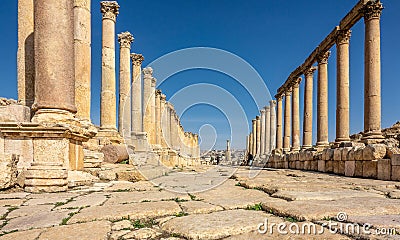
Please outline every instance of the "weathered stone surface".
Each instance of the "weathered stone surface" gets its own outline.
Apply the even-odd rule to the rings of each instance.
[[[120,231],[115,231],[110,234],[109,232],[109,240],[118,240],[122,239],[122,237],[128,233],[132,232],[129,230],[122,230]]]
[[[386,153],[386,146],[383,144],[369,144],[371,145],[367,145],[363,150],[363,159],[361,160],[375,160],[382,159],[385,157]]]
[[[29,199],[28,201],[23,204],[25,205],[35,205],[50,204],[54,204],[58,202],[66,202],[70,199],[78,196],[80,194],[67,192],[68,193],[55,193],[37,194],[33,194],[29,195]]]
[[[125,145],[107,145],[103,147],[101,151],[104,155],[104,161],[110,163],[119,163],[125,160],[129,160],[129,156],[127,148]]]
[[[189,201],[187,202],[181,202],[180,205],[183,211],[190,214],[202,214],[214,212],[223,210],[223,208],[219,206],[217,206],[207,203],[200,201]]]
[[[29,122],[30,120],[30,111],[29,107],[21,105],[18,105],[14,103],[9,103],[11,104],[4,105],[0,105],[0,122]],[[10,101],[12,100],[8,100],[6,101]],[[5,100],[0,100],[3,101]]]
[[[24,200],[22,199],[4,199],[0,200],[0,207],[9,206],[14,206],[12,207],[21,206],[23,204]]]
[[[134,182],[124,181],[114,181],[116,182],[112,182],[112,186],[108,187],[105,188],[105,191],[113,192],[122,191],[146,191],[157,190],[158,188],[152,182],[146,181],[141,181],[133,183]]]
[[[16,218],[18,217],[31,216],[36,215],[43,212],[50,212],[54,207],[54,205],[32,205],[34,206],[33,208],[31,204],[30,206],[22,206],[17,209],[14,210],[9,213],[8,214],[6,219]]]
[[[271,215],[258,211],[234,210],[218,212],[202,215],[187,216],[173,219],[165,223],[161,228],[171,234],[174,233],[189,239],[219,239],[233,235],[254,231],[257,227],[259,223],[263,223],[265,218],[271,217]]]
[[[376,160],[373,160],[369,161],[364,161],[363,164],[363,177],[368,178],[376,178],[377,176],[377,169],[378,161]]]
[[[108,220],[117,220],[128,217],[131,219],[152,218],[170,215],[174,215],[180,212],[182,210],[176,202],[168,201],[164,201],[162,202],[149,202],[135,203],[119,205],[97,206],[87,208],[83,209],[80,213],[72,217],[68,223],[73,223],[93,221],[94,219],[101,220],[105,219]]]
[[[110,205],[123,204],[136,202],[153,201],[151,202],[158,201],[172,200],[177,199],[190,200],[190,197],[186,194],[178,194],[169,192],[164,190],[160,191],[159,191],[155,189],[153,191],[131,192],[116,192],[110,193],[110,197],[109,199],[105,204],[106,206]]]
[[[8,188],[14,186],[17,179],[17,164],[19,160],[18,156],[16,155],[4,154],[0,153],[0,189],[3,189]]]
[[[91,206],[98,206],[104,203],[107,199],[107,194],[101,193],[89,193],[91,194],[80,196],[79,196],[73,199],[74,200],[58,207],[56,208],[66,209],[77,208]]]
[[[135,239],[140,240],[155,239],[159,236],[163,234],[159,232],[158,232],[153,229],[149,228],[144,228],[134,231],[131,232],[123,236],[123,239]]]
[[[372,193],[355,191],[353,190],[342,190],[338,191],[332,190],[325,190],[325,191],[321,189],[321,191],[310,192],[300,191],[295,191],[281,190],[277,192],[272,195],[271,196],[275,198],[280,198],[288,201],[303,200],[335,200],[344,198],[363,197],[378,197],[379,195]]]
[[[398,181],[400,181],[400,166],[392,166],[392,169],[391,180]]]
[[[111,229],[111,223],[107,221],[95,221],[93,222],[85,223],[69,225],[55,227],[47,230],[40,235],[39,240],[78,240],[76,239],[83,240],[102,240],[107,239],[107,234]]]
[[[30,193],[22,192],[16,192],[12,193],[4,193],[0,194],[0,199],[22,199],[28,196],[29,194],[30,196]]]
[[[43,230],[44,229],[34,229],[30,230],[24,231],[13,232],[0,237],[1,240],[36,240]]]
[[[111,229],[114,231],[124,230],[128,229],[132,229],[134,228],[131,222],[132,221],[127,220],[124,220],[120,221],[113,223]]]

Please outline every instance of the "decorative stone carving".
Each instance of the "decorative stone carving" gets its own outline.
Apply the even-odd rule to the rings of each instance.
[[[306,76],[307,77],[311,75],[313,75],[317,68],[313,66],[309,68],[304,72],[305,77]]]
[[[116,18],[119,13],[119,9],[120,7],[116,1],[102,1],[101,3],[100,1],[101,8],[101,12],[103,16],[103,19],[108,18],[106,19],[110,19],[115,22],[116,20]]]
[[[145,78],[150,77],[151,77],[153,73],[153,69],[150,67],[145,68],[143,69],[143,73]]]
[[[321,64],[327,64],[328,62],[328,60],[331,54],[331,51],[327,51],[323,53],[320,53],[317,58],[318,63]]]
[[[132,53],[131,56],[132,64],[135,66],[140,66],[144,60],[144,58],[142,54]]]
[[[350,40],[351,34],[352,31],[350,30],[340,30],[338,33],[337,37],[336,42],[338,45],[344,44],[348,44]]]
[[[129,32],[123,32],[119,34],[118,35],[118,41],[120,44],[121,48],[131,48],[131,44],[134,40],[134,39],[133,35]]]
[[[381,2],[379,1],[369,1],[361,10],[360,8],[360,12],[363,14],[365,21],[367,21],[374,18],[380,18],[382,11],[384,8]]]

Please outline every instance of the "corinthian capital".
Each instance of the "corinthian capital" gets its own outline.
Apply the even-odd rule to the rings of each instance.
[[[309,68],[304,72],[304,74],[307,78],[308,77],[313,75],[317,68],[313,66]]]
[[[351,30],[340,30],[338,33],[336,40],[336,43],[339,45],[344,44],[348,44],[350,40],[351,34]]]
[[[276,105],[277,101],[275,100],[271,100],[270,103],[270,108],[274,108]]]
[[[151,87],[155,87],[156,85],[157,79],[153,77],[151,79]]]
[[[142,54],[133,53],[129,56],[131,56],[132,64],[136,66],[141,66],[141,65],[144,60],[144,58]]]
[[[101,12],[103,16],[103,19],[110,19],[114,21],[115,23],[116,19],[116,18],[119,13],[119,9],[120,7],[116,1],[102,1],[101,3],[100,1],[101,8]]]
[[[153,69],[151,67],[147,67],[143,69],[144,78],[149,79],[147,78],[151,79],[153,74]]]
[[[328,58],[330,57],[331,51],[328,51],[321,53],[317,58],[318,63],[321,64],[327,64],[328,62]]]
[[[302,79],[303,78],[299,77],[297,78],[292,80],[292,87],[295,88],[299,88],[300,83]]]
[[[362,9],[360,9],[361,14],[363,14],[365,22],[366,21],[370,20],[376,18],[380,19],[381,13],[384,8],[382,4],[379,0],[372,0],[368,2],[367,2]]]
[[[119,34],[118,35],[118,41],[120,45],[121,48],[131,48],[131,44],[134,40],[134,39],[133,35],[129,32],[123,32]]]

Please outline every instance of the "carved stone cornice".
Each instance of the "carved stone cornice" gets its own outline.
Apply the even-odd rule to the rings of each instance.
[[[101,8],[101,12],[103,16],[103,19],[110,19],[114,21],[115,23],[116,19],[116,18],[119,13],[119,9],[120,7],[116,1],[102,1],[101,3],[100,1]]]
[[[131,56],[132,64],[135,66],[141,66],[141,65],[144,60],[144,58],[142,54],[133,53],[129,56]]]
[[[337,35],[336,42],[339,45],[345,44],[349,44],[350,39],[352,30],[340,30]]]
[[[123,32],[119,34],[118,35],[118,41],[120,45],[121,48],[131,48],[131,44],[134,40],[134,39],[133,35],[129,32]]]
[[[331,54],[331,51],[326,51],[326,52],[319,54],[317,58],[318,64],[327,64],[328,62],[328,60]]]
[[[360,13],[363,14],[365,22],[366,21],[368,21],[372,19],[379,19],[384,8],[382,4],[379,0],[374,0],[367,2],[361,10],[360,8]]]
[[[304,74],[306,77],[313,76],[313,75],[317,68],[313,66],[309,68],[304,72]]]

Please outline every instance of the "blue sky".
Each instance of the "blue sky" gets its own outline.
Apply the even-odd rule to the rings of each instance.
[[[339,22],[357,1],[353,0],[310,0],[306,1],[290,0],[283,1],[261,0],[156,0],[148,1],[120,0],[120,14],[117,19],[116,32],[130,31],[136,37],[132,47],[132,52],[142,53],[145,57],[144,66],[168,53],[185,48],[206,47],[221,49],[233,53],[247,62],[255,69],[273,95],[290,74]],[[187,131],[199,132],[200,127],[206,124],[212,125],[216,133],[216,148],[224,148],[226,139],[231,138],[232,128],[235,132],[232,138],[232,148],[243,148],[249,127],[236,121],[243,109],[248,122],[258,114],[257,100],[245,88],[254,88],[253,79],[241,79],[240,84],[228,74],[206,69],[193,69],[178,73],[168,78],[159,86],[182,115],[181,121]],[[400,51],[398,40],[400,36],[400,14],[400,1],[396,0],[383,1],[385,8],[382,17],[382,127],[388,127],[400,119],[399,76],[398,72]],[[17,0],[3,1],[3,6],[0,11],[3,19],[0,23],[0,30],[2,34],[1,47],[2,57],[0,61],[1,81],[0,96],[17,99],[16,66],[17,38]],[[353,29],[350,48],[351,80],[351,134],[363,130],[363,50],[364,24],[361,20]],[[99,112],[101,72],[101,18],[99,2],[92,0],[92,118],[95,123],[99,124]],[[205,104],[190,107],[184,112],[185,95],[190,97],[191,90],[213,103],[222,103],[230,97],[239,102],[238,115],[228,117],[223,113],[232,111]],[[336,55],[333,47],[329,67],[329,139],[335,140],[335,113]],[[209,126],[201,130],[204,149],[208,148],[213,138]],[[212,88],[193,88],[194,84],[211,84]],[[303,84],[301,84],[300,97],[303,101]],[[269,93],[265,92],[265,105],[269,99]],[[187,88],[186,94],[176,94]],[[159,74],[154,68],[155,78]],[[232,94],[219,94],[228,92]]]

